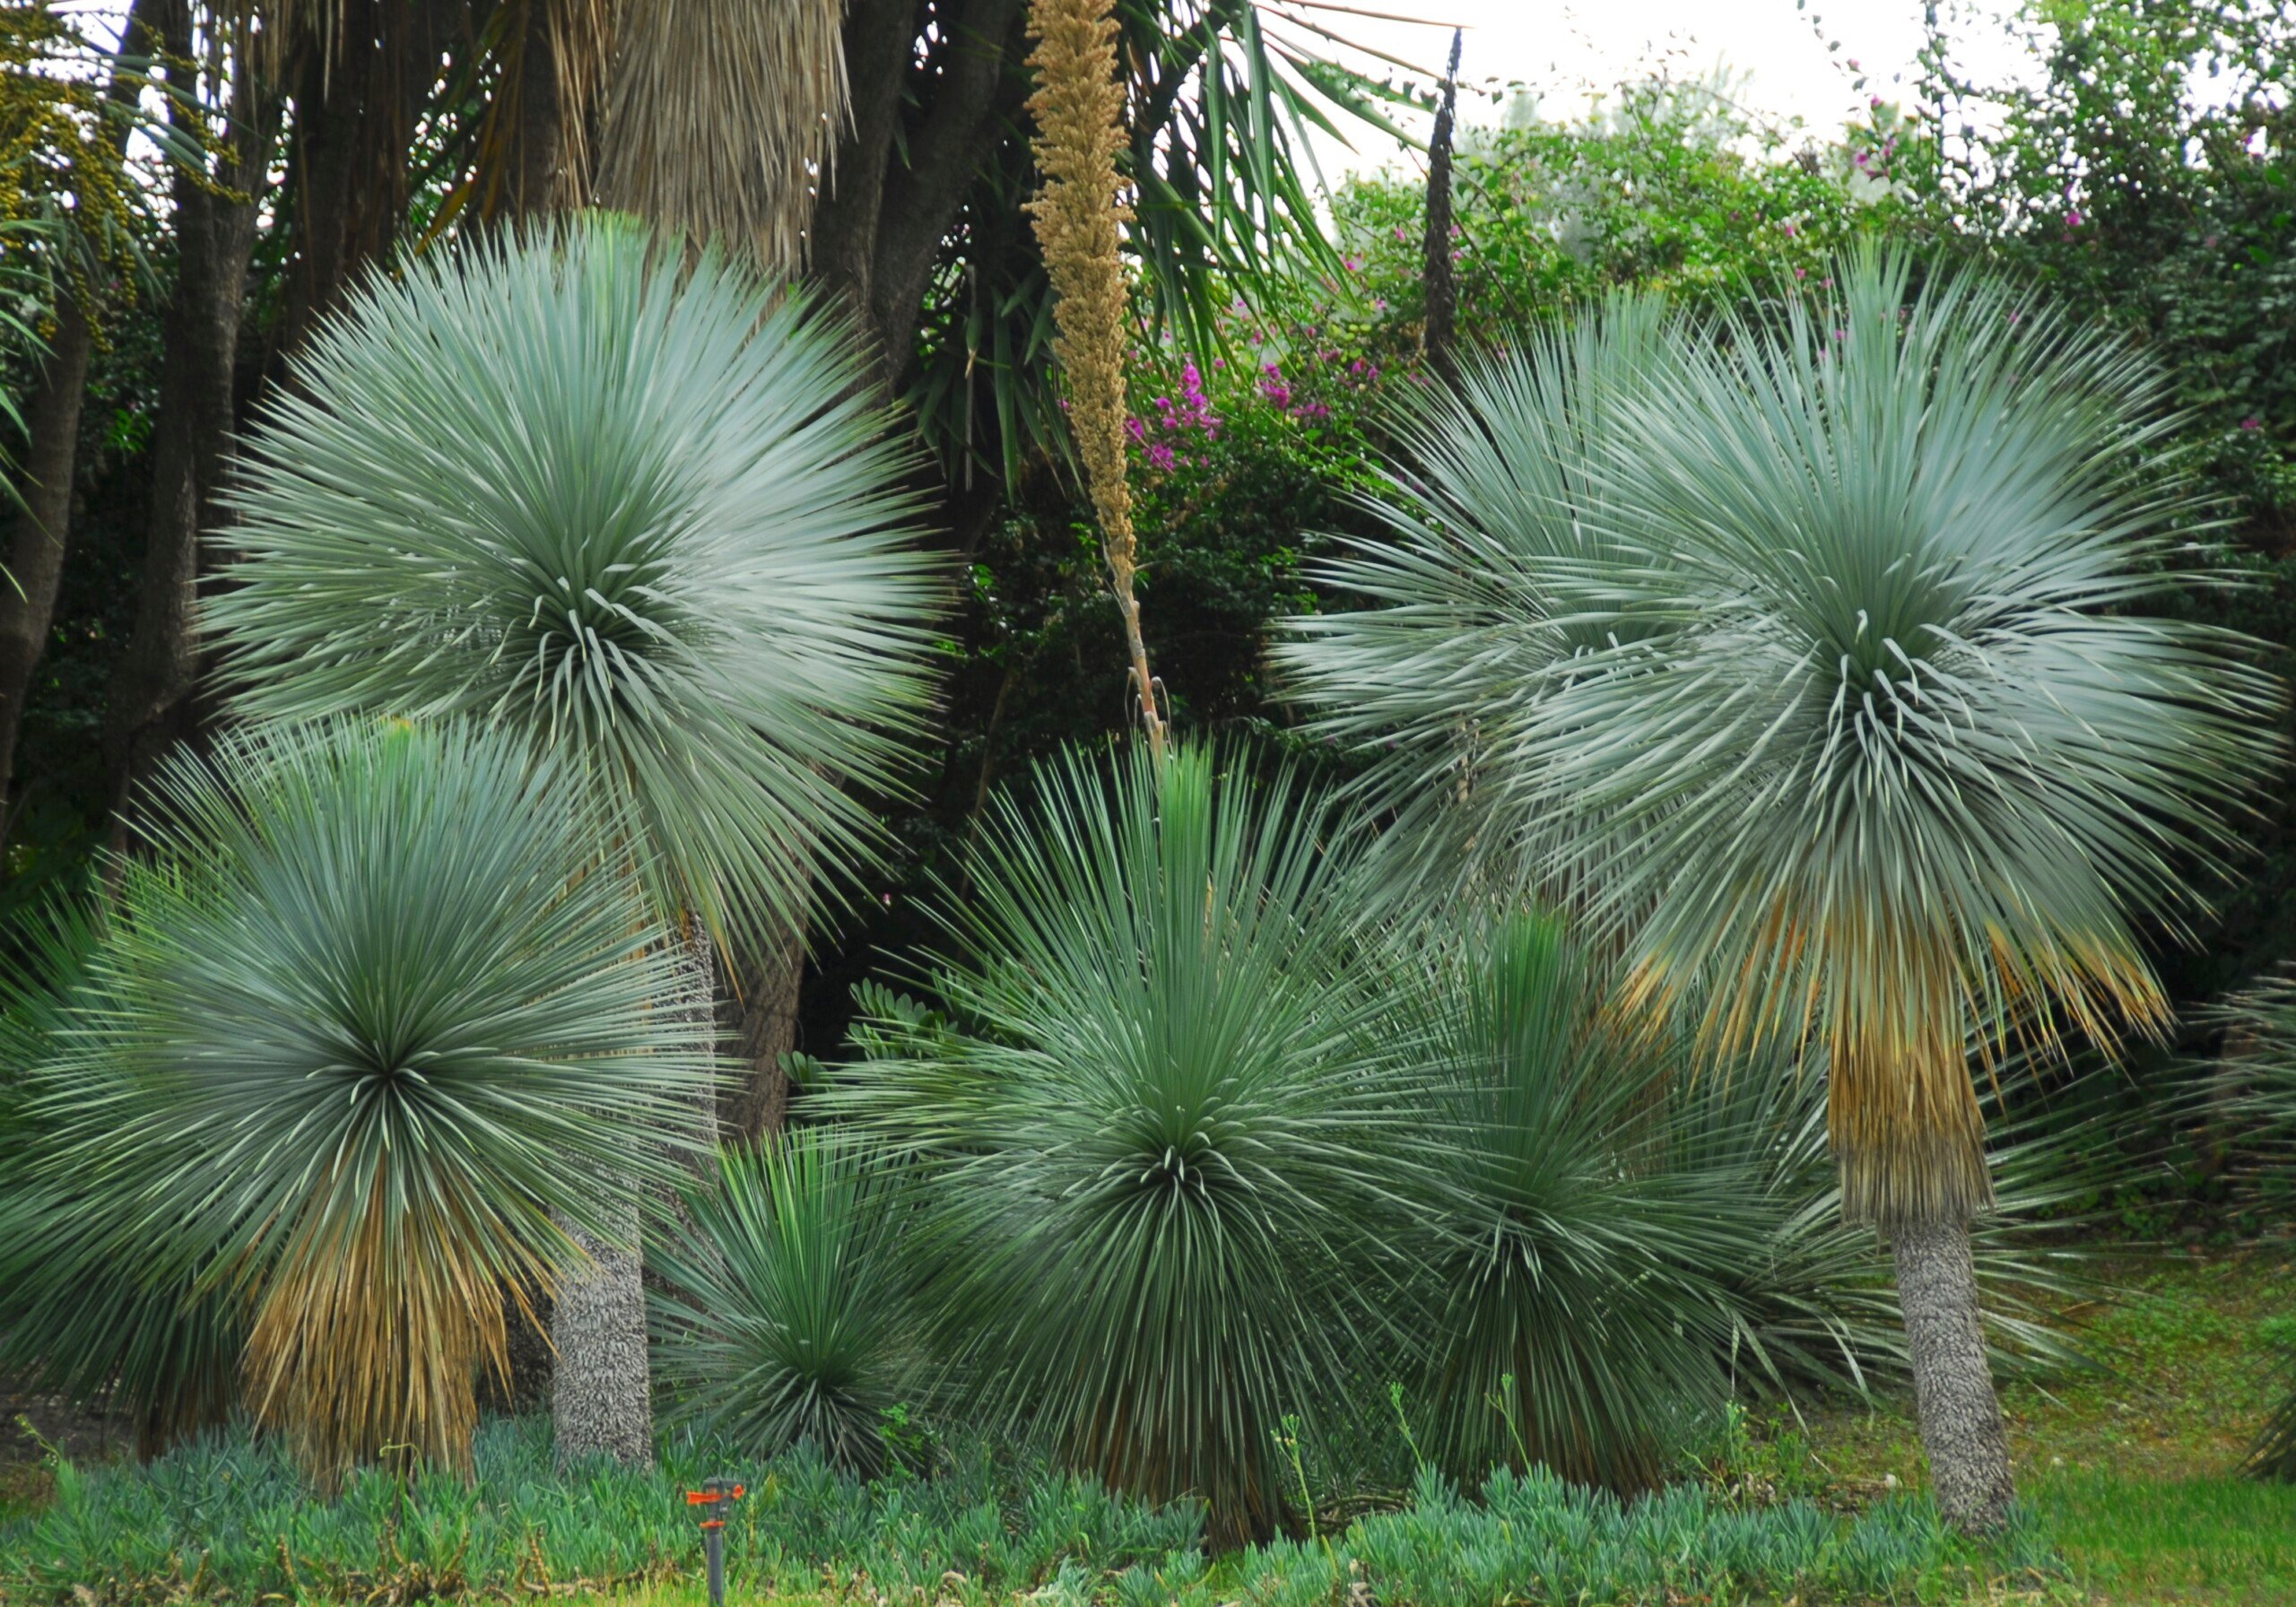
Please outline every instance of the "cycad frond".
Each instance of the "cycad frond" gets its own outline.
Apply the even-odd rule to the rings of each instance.
[[[807,866],[847,872],[873,851],[879,829],[848,789],[893,786],[926,693],[925,659],[938,582],[903,526],[915,504],[898,483],[902,463],[859,394],[860,367],[837,326],[799,298],[778,299],[713,254],[689,266],[624,222],[596,219],[412,265],[317,336],[293,387],[277,391],[248,442],[221,587],[206,601],[205,623],[228,652],[225,677],[237,712],[269,720],[371,712],[474,717],[519,732],[636,831],[657,903],[750,943],[800,921]]]

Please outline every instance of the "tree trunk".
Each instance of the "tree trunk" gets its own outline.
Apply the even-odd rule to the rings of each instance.
[[[616,1220],[611,1243],[568,1227],[590,1262],[561,1282],[549,1316],[552,1350],[551,1392],[557,1455],[561,1462],[603,1454],[630,1464],[647,1464],[653,1456],[642,1223],[634,1205]],[[680,995],[671,1005],[691,1021],[715,1028],[716,953],[706,926],[689,916],[681,942]],[[718,1131],[717,1092],[706,1089],[700,1097],[687,1137],[695,1147],[674,1151],[681,1162],[697,1172],[711,1164]],[[665,1191],[655,1196],[653,1209],[666,1215],[680,1209],[675,1195]]]
[[[178,257],[176,285],[163,321],[164,353],[150,462],[151,504],[136,621],[110,685],[104,745],[112,779],[113,846],[123,847],[135,787],[160,755],[193,729],[198,655],[192,624],[201,530],[213,513],[233,424],[234,370],[247,279],[257,232],[259,196],[278,125],[279,103],[247,70],[235,74],[227,152],[216,169],[216,189],[181,176],[173,184]],[[191,59],[193,43],[188,4],[178,0],[163,8],[162,43],[171,59]]]
[[[639,1211],[633,1203],[617,1212],[605,1240],[570,1228],[571,1236],[590,1260],[587,1270],[563,1281],[555,1295],[549,1325],[556,1359],[551,1382],[556,1452],[560,1464],[602,1454],[632,1464],[648,1463],[653,1452]]]
[[[1991,1533],[2003,1525],[2014,1496],[2005,1431],[1984,1343],[1969,1225],[1964,1221],[1903,1223],[1892,1229],[1892,1249],[1915,1385],[1920,1429],[1938,1508],[1947,1523],[1968,1535]]]
[[[5,807],[24,706],[50,629],[68,538],[79,431],[92,342],[92,329],[75,296],[67,291],[60,301],[48,355],[24,413],[29,440],[23,465],[22,505],[18,511],[6,563],[13,586],[0,583],[0,807]]]
[[[24,489],[7,560],[13,586],[0,585],[0,841],[13,818],[6,812],[22,714],[47,641],[67,551],[80,428],[94,334],[92,315],[68,289],[57,308],[57,328],[24,416],[29,444],[23,466]],[[124,56],[150,49],[144,14],[151,0],[132,0],[122,21],[118,50]],[[124,112],[140,94],[141,74],[121,73],[116,64],[107,97]],[[103,135],[114,151],[124,150],[131,123],[123,114],[108,124]]]
[[[1025,0],[967,0],[926,10],[918,0],[848,0],[843,31],[852,110],[813,218],[811,276],[841,296],[875,349],[878,378],[897,394],[915,366],[914,339],[935,265],[979,166],[1026,97],[1026,81],[1007,69],[1025,56]],[[944,56],[935,72],[913,82],[918,39],[928,17],[944,43]]]
[[[728,1142],[753,1143],[780,1132],[787,1123],[789,1087],[784,1056],[795,1050],[805,952],[805,934],[802,925],[781,934],[778,941],[743,969],[741,998],[729,1003],[737,1019],[734,1031],[736,1083],[727,1086],[719,1101],[719,1129]]]

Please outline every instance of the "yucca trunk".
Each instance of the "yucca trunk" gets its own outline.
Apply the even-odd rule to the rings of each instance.
[[[652,1426],[638,1210],[631,1203],[619,1209],[604,1238],[568,1227],[590,1264],[566,1279],[556,1293],[551,1317],[551,1339],[556,1354],[552,1395],[556,1454],[561,1462],[602,1455],[640,1464],[652,1457]]]
[[[652,1460],[653,1442],[641,1219],[636,1206],[621,1212],[605,1238],[573,1230],[589,1264],[562,1281],[551,1309],[552,1397],[556,1451],[561,1461],[602,1454],[632,1464]],[[715,1022],[716,948],[703,923],[689,915],[683,923],[681,991],[667,1005],[704,1023]],[[717,1090],[705,1089],[696,1105],[687,1142],[689,1163],[700,1164],[714,1152],[718,1122]],[[663,1198],[662,1209],[674,1210],[676,1200]]]
[[[2005,1426],[1986,1351],[1968,1220],[1900,1222],[1890,1232],[1915,1388],[1920,1429],[1939,1511],[1947,1523],[1966,1534],[1995,1532],[2005,1523],[2014,1494]]]

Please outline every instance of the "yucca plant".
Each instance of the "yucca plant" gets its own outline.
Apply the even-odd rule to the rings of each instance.
[[[1526,735],[1529,695],[1576,654],[1666,628],[1679,612],[1661,600],[1645,622],[1590,607],[1573,585],[1630,556],[1609,517],[1599,458],[1628,402],[1683,356],[1700,332],[1654,293],[1618,292],[1580,321],[1536,331],[1521,352],[1496,352],[1469,362],[1460,383],[1405,398],[1399,419],[1413,456],[1364,508],[1386,530],[1379,537],[1334,537],[1340,553],[1319,571],[1324,582],[1375,601],[1377,607],[1297,616],[1271,650],[1297,691],[1313,701],[1322,733],[1383,756],[1361,780],[1362,805],[1393,819],[1378,848],[1394,873],[1364,884],[1367,899],[1435,907],[1481,882],[1549,889],[1558,908],[1574,897],[1572,862],[1592,852],[1583,821],[1526,803],[1529,775],[1509,758]]]
[[[2230,1086],[2241,1132],[2240,1182],[2253,1203],[2267,1210],[2284,1211],[2296,1186],[2296,974],[2283,969],[2262,977],[2213,1009],[2211,1024],[2222,1029],[2225,1048],[2217,1075]],[[2247,1470],[2259,1477],[2296,1482],[2296,1307],[2267,1317],[2263,1336],[2290,1388],[2259,1432],[2248,1457]]]
[[[427,256],[369,289],[314,343],[248,436],[218,590],[204,609],[236,714],[261,720],[361,712],[475,718],[513,733],[618,823],[620,835],[565,864],[636,867],[661,919],[694,948],[696,978],[674,1007],[709,987],[709,939],[762,954],[803,929],[813,874],[849,874],[881,841],[862,795],[893,785],[927,688],[924,663],[937,580],[905,526],[915,508],[844,330],[801,294],[776,292],[711,253],[659,247],[628,220],[596,218]],[[556,1403],[564,1452],[651,1455],[642,1294],[629,1222],[595,1247],[603,1272],[556,1310]],[[762,1108],[753,1088],[728,1109]]]
[[[681,1395],[679,1415],[752,1456],[772,1456],[806,1440],[841,1470],[873,1478],[883,1467],[886,1414],[909,1403],[919,1378],[911,1294],[899,1233],[904,1211],[887,1168],[866,1150],[832,1133],[809,1127],[776,1138],[760,1148],[726,1150],[711,1184],[685,1192],[683,1227],[674,1232],[656,1264],[665,1287],[653,1299],[660,1369]]]
[[[1294,643],[1292,660],[1326,698],[1352,685],[1328,643],[1382,644],[1428,717],[1396,725],[1390,774],[1450,777],[1452,795],[1489,800],[1535,865],[1589,912],[1597,941],[1622,946],[1651,998],[1697,1002],[1705,1049],[1720,1055],[1779,1036],[1822,1047],[1845,1210],[1892,1238],[1925,1436],[1942,1510],[1970,1530],[2003,1522],[2013,1488],[1978,1316],[1969,1222],[1993,1202],[1968,1050],[2157,1030],[2167,1007],[2134,929],[2139,913],[2175,924],[2194,908],[2185,875],[2230,845],[2226,826],[2274,763],[2277,687],[2224,631],[2146,615],[2146,603],[2194,583],[2169,545],[2186,503],[2166,476],[2157,383],[2144,359],[1985,278],[1935,271],[1914,293],[1908,259],[1868,252],[1842,262],[1831,291],[1787,291],[1782,312],[1653,369],[1588,446],[1593,499],[1579,515],[1609,550],[1549,559],[1534,541],[1511,548],[1530,585],[1494,589],[1459,543],[1411,528],[1336,578],[1381,605]],[[1496,647],[1480,656],[1414,666],[1404,649],[1425,638],[1430,596]],[[1419,454],[1477,427],[1531,456],[1549,447],[1470,400]],[[1479,495],[1467,509],[1489,530],[1523,517]],[[1372,734],[1353,708],[1336,708],[1330,727],[1362,742]],[[1557,653],[1558,621],[1584,643]]]
[[[1679,1165],[1668,1085],[1679,1067],[1665,1027],[1618,1012],[1599,972],[1552,917],[1518,916],[1448,942],[1413,935],[1434,958],[1396,960],[1391,1034],[1425,1057],[1431,1074],[1421,1141],[1420,1195],[1398,1251],[1427,1281],[1408,1329],[1424,1342],[1416,1400],[1427,1417],[1421,1446],[1449,1477],[1472,1484],[1496,1464],[1542,1464],[1568,1479],[1631,1490],[1658,1482],[1683,1426],[1720,1400],[1732,1316],[1720,1274],[1751,1258],[1767,1225],[1759,1179],[1740,1156],[1709,1151]]]
[[[5,978],[6,1010],[0,1013],[0,1371],[76,1402],[100,1403],[132,1425],[140,1454],[154,1455],[187,1433],[222,1422],[239,1398],[239,1365],[246,1337],[245,1312],[213,1289],[205,1265],[154,1279],[143,1276],[150,1249],[133,1238],[134,1197],[123,1191],[91,1191],[53,1168],[54,1153],[72,1109],[49,1099],[41,1072],[58,1053],[101,940],[101,924],[90,899],[65,899],[27,913],[7,934],[16,955]]]
[[[573,776],[518,742],[465,727],[359,722],[279,727],[224,735],[211,758],[176,760],[153,783],[145,815],[152,855],[119,861],[103,935],[62,1004],[50,1054],[30,1073],[30,1111],[50,1132],[43,1154],[18,1163],[19,1182],[81,1207],[48,1214],[40,1240],[9,1252],[84,1271],[109,1307],[189,1291],[245,1322],[244,1385],[257,1418],[284,1431],[306,1467],[325,1482],[392,1446],[467,1472],[478,1368],[505,1368],[505,1302],[547,1292],[581,1261],[569,1228],[595,1231],[631,1205],[632,1179],[668,1172],[666,1154],[631,1155],[630,1133],[658,1133],[710,1082],[709,1032],[689,1015],[657,1008],[677,964],[631,873],[567,872],[621,822],[591,819]]]
[[[1181,746],[1160,766],[1136,748],[1107,772],[1073,755],[1040,770],[1035,806],[1008,797],[993,808],[962,893],[944,889],[939,911],[945,948],[932,978],[950,1024],[928,1033],[902,1020],[878,1023],[880,1052],[847,1069],[816,1100],[926,1168],[927,1311],[951,1367],[947,1386],[981,1421],[1032,1428],[1066,1464],[1152,1500],[1203,1499],[1216,1540],[1268,1533],[1287,1505],[1277,1435],[1289,1413],[1311,1418],[1368,1333],[1384,1259],[1364,1249],[1380,1212],[1399,1087],[1366,1061],[1370,1000],[1346,975],[1345,841],[1326,803],[1287,775],[1257,780],[1214,750]]]

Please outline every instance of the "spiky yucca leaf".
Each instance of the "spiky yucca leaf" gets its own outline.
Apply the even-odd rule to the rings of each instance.
[[[53,1254],[117,1259],[115,1275],[162,1290],[188,1280],[247,1315],[246,1385],[259,1417],[285,1429],[313,1473],[328,1481],[391,1444],[466,1470],[477,1367],[504,1368],[504,1290],[547,1290],[577,1259],[564,1224],[594,1231],[626,1203],[630,1178],[664,1173],[666,1159],[629,1153],[631,1132],[661,1133],[709,1086],[710,1041],[689,1013],[655,1008],[674,984],[674,959],[631,876],[568,873],[616,821],[588,819],[567,770],[499,734],[376,723],[279,727],[222,738],[212,759],[175,761],[152,787],[152,858],[122,861],[106,934],[33,1080],[35,1112],[56,1136],[28,1180],[92,1203],[86,1216],[55,1220]]]
[[[32,912],[8,934],[20,957],[5,975],[6,1006],[0,1017],[0,1371],[76,1402],[102,1404],[133,1425],[140,1450],[152,1455],[187,1433],[223,1421],[238,1398],[239,1360],[246,1341],[245,1311],[202,1284],[203,1264],[156,1279],[146,1275],[150,1247],[137,1239],[131,1217],[135,1203],[122,1191],[91,1191],[68,1176],[52,1176],[50,1161],[68,1112],[41,1108],[39,1070],[52,1059],[70,1023],[101,942],[101,924],[91,902],[67,899]]]
[[[628,221],[596,219],[423,259],[371,287],[315,341],[293,387],[277,390],[250,434],[225,548],[224,586],[206,602],[204,624],[224,648],[233,708],[265,719],[360,712],[474,717],[518,731],[629,826],[658,906],[740,942],[801,924],[806,866],[838,872],[867,857],[878,829],[844,786],[891,786],[926,689],[923,662],[936,582],[900,524],[914,511],[840,326],[798,297],[777,298],[717,256],[660,248]]]
[[[903,1205],[888,1169],[865,1149],[831,1132],[804,1128],[758,1148],[725,1152],[710,1184],[685,1191],[684,1223],[650,1264],[665,1286],[653,1296],[659,1370],[683,1393],[680,1412],[752,1455],[771,1456],[809,1439],[832,1464],[868,1478],[883,1465],[884,1413],[909,1402],[918,1377],[912,1302],[899,1239]]]
[[[2163,450],[2152,370],[2121,346],[1979,276],[1934,273],[1909,300],[1909,263],[1871,252],[1843,262],[1833,291],[1792,295],[1779,321],[1735,325],[1719,350],[1687,352],[1622,401],[1594,447],[1588,518],[1609,555],[1525,560],[1555,601],[1496,603],[1468,565],[1426,579],[1531,656],[1489,655],[1416,683],[1466,721],[1507,727],[1504,744],[1456,743],[1470,794],[1497,795],[1519,834],[1561,823],[1544,863],[1569,871],[1607,932],[1631,944],[1655,991],[1703,999],[1710,1047],[1813,1032],[1829,1052],[1831,1135],[1852,1214],[1888,1220],[1962,1217],[1991,1198],[1965,1047],[2017,1031],[2048,1043],[2070,1021],[2102,1040],[2157,1025],[2164,1007],[2131,920],[2189,908],[2182,867],[2226,846],[2226,821],[2269,769],[2278,689],[2228,633],[2140,612],[2191,578],[2163,565],[2179,500],[2159,490]],[[1563,658],[1548,652],[1558,615],[1596,641]],[[1521,517],[1478,493],[1472,506],[1500,527]],[[1535,455],[1545,440],[1526,431],[1508,444]],[[1424,748],[1391,761],[1427,771]]]
[[[993,812],[964,891],[945,890],[940,913],[948,949],[936,980],[952,1024],[928,1035],[884,1022],[886,1052],[847,1069],[817,1099],[928,1167],[933,1316],[956,1362],[951,1386],[987,1420],[1031,1424],[1068,1464],[1151,1499],[1204,1498],[1217,1537],[1267,1532],[1285,1506],[1275,1434],[1287,1412],[1311,1416],[1357,1350],[1383,1261],[1361,1250],[1379,1203],[1399,1086],[1365,1065],[1370,1002],[1342,971],[1348,911],[1335,906],[1345,855],[1328,806],[1291,778],[1256,782],[1205,748],[1180,748],[1159,769],[1137,748],[1108,775],[1074,756],[1040,772],[1038,806],[1005,800]]]
[[[1720,1274],[1744,1261],[1763,1235],[1761,1189],[1741,1157],[1718,1152],[1679,1164],[1666,1100],[1675,1064],[1665,1035],[1617,1012],[1599,974],[1552,917],[1515,916],[1480,934],[1434,945],[1433,959],[1397,963],[1399,1038],[1418,1047],[1434,1069],[1421,1172],[1424,1197],[1399,1250],[1430,1281],[1424,1311],[1408,1325],[1424,1340],[1420,1399],[1431,1420],[1425,1447],[1451,1477],[1471,1481],[1499,1463],[1540,1462],[1568,1478],[1625,1490],[1650,1486],[1663,1475],[1674,1438],[1699,1408],[1719,1403],[1731,1316]]]
[[[1637,637],[1675,621],[1675,611],[1658,605],[1654,620],[1637,625],[1587,608],[1582,586],[1597,564],[1626,556],[1604,517],[1600,456],[1627,398],[1646,388],[1699,333],[1655,294],[1620,293],[1578,322],[1539,330],[1524,351],[1472,359],[1460,384],[1407,398],[1400,420],[1411,434],[1412,456],[1364,506],[1393,535],[1340,539],[1341,554],[1318,567],[1318,579],[1376,602],[1376,607],[1294,617],[1271,651],[1299,696],[1313,702],[1318,732],[1384,756],[1365,779],[1366,804],[1396,818],[1380,847],[1398,873],[1388,890],[1408,900],[1434,899],[1481,881],[1543,888],[1567,902],[1576,882],[1570,866],[1587,856],[1582,821],[1526,804],[1529,778],[1513,760],[1535,703],[1532,695],[1559,664],[1621,633]]]

